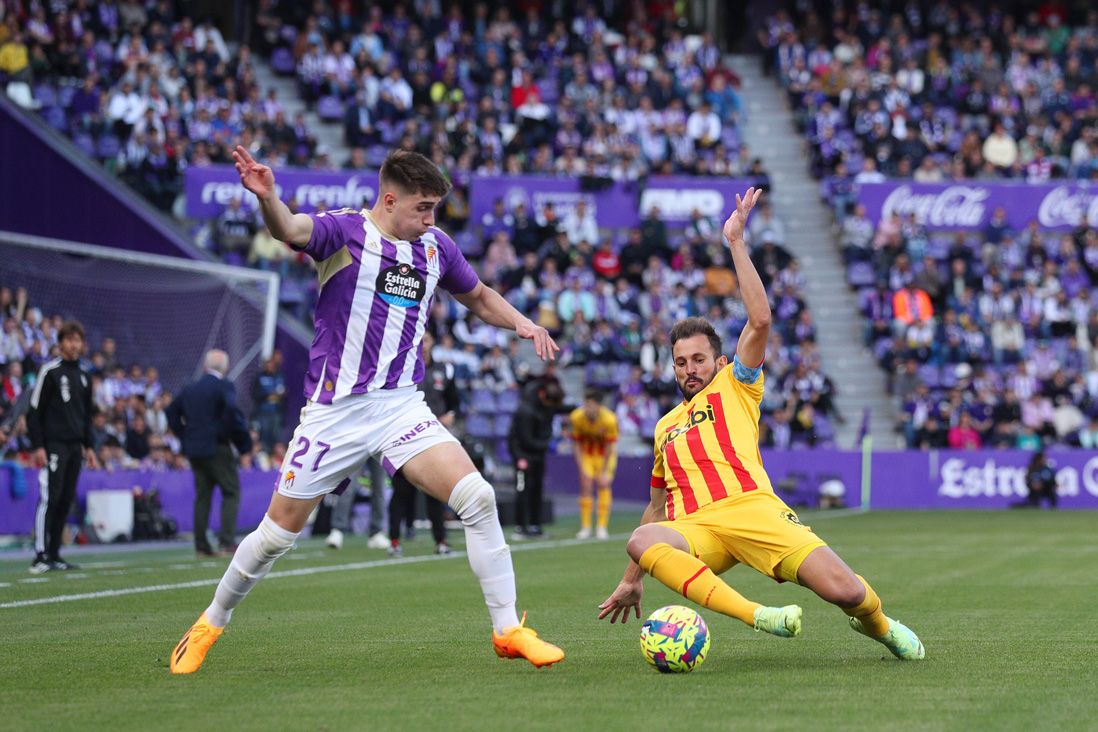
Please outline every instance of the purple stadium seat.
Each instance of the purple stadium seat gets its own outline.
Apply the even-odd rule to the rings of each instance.
[[[284,76],[293,76],[296,70],[296,66],[292,51],[288,48],[280,47],[273,50],[271,55],[270,64],[273,70],[278,74]]]
[[[508,436],[512,420],[512,415],[508,414],[499,414],[495,420],[495,436],[498,438],[504,438]]]
[[[488,439],[495,436],[493,419],[483,414],[470,414],[466,420],[466,431],[470,437],[481,439]]]
[[[64,85],[59,88],[57,101],[58,105],[67,110],[71,106],[72,100],[75,94],[76,87],[69,85]]]
[[[853,262],[848,266],[847,277],[848,284],[857,287],[866,287],[873,286],[876,281],[876,274],[872,265],[867,262]]]
[[[60,132],[66,132],[68,127],[68,122],[66,116],[65,111],[59,107],[55,106],[51,106],[42,110],[41,114],[50,127]]]
[[[504,391],[498,394],[496,400],[496,406],[497,412],[513,414],[518,407],[519,403],[519,394],[517,389],[512,388]]]
[[[495,394],[490,389],[478,388],[473,390],[471,397],[470,407],[471,411],[484,414],[492,414],[497,411],[497,407]]]
[[[105,134],[98,139],[96,154],[100,159],[108,159],[116,156],[121,148],[121,144],[117,137],[111,134]]]
[[[34,89],[34,97],[40,103],[43,108],[48,107],[53,107],[57,106],[57,93],[51,85],[43,83],[38,85]]]
[[[324,96],[319,99],[317,103],[316,112],[322,121],[329,122],[337,122],[342,120],[344,115],[344,106],[342,101],[336,96]]]
[[[96,154],[96,147],[95,142],[91,135],[86,133],[78,133],[73,139],[74,144],[79,150],[90,158],[94,158]]]
[[[918,374],[921,381],[931,389],[937,389],[941,384],[941,369],[935,364],[926,363],[921,365],[918,369]]]
[[[382,165],[388,153],[388,148],[383,145],[374,145],[366,149],[366,162],[367,166],[378,168]]]

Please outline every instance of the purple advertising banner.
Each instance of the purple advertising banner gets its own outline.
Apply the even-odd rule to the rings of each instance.
[[[570,214],[580,200],[584,200],[600,227],[616,228],[634,226],[637,222],[637,189],[615,183],[598,190],[583,190],[580,179],[574,178],[519,175],[515,176],[475,176],[471,178],[469,195],[471,222],[479,223],[484,215],[491,212],[497,199],[502,199],[507,210],[512,211],[521,203],[531,215],[538,216],[546,203],[552,203],[559,220]]]
[[[1003,207],[1010,226],[1019,231],[1035,219],[1043,229],[1071,229],[1083,222],[1098,227],[1098,187],[1080,183],[1048,184],[996,183],[980,181],[962,181],[944,184],[922,184],[903,181],[860,185],[859,202],[866,206],[868,219],[876,222],[898,212],[903,217],[915,212],[917,220],[929,229],[979,229],[985,227],[996,208]]]
[[[613,183],[600,190],[584,190],[577,179],[527,175],[523,176],[490,176],[474,177],[471,182],[470,201],[472,221],[477,222],[485,214],[490,212],[496,200],[501,198],[509,212],[520,202],[534,215],[539,214],[545,203],[552,202],[560,219],[571,212],[578,200],[585,200],[600,227],[619,228],[635,226],[654,207],[659,208],[661,220],[670,224],[684,224],[690,220],[693,210],[698,209],[704,216],[722,221],[735,208],[735,195],[746,191],[754,181],[724,178],[673,176],[649,178],[643,188],[631,183]]]
[[[1024,499],[1028,493],[1025,484],[1026,469],[1033,453],[1019,450],[984,450],[966,451],[943,450],[924,453],[912,452],[881,453],[873,455],[871,508],[938,509],[988,509],[1005,508]],[[1098,509],[1098,452],[1090,450],[1050,451],[1046,454],[1056,475],[1059,507],[1063,509]]]
[[[348,207],[357,209],[372,205],[377,192],[378,172],[373,170],[339,171],[330,172],[291,168],[276,170],[276,185],[279,196],[284,202],[297,201],[299,212],[313,212],[320,203],[330,210]],[[234,198],[239,196],[244,207],[250,210],[257,210],[257,199],[241,185],[239,175],[233,166],[217,165],[205,167],[190,167],[185,170],[185,190],[188,216],[197,219],[216,218]]]
[[[872,455],[870,504],[872,509],[1003,509],[1026,498],[1025,474],[1032,452],[1017,450],[943,451],[901,451],[879,452]],[[845,505],[861,505],[861,453],[854,451],[820,449],[783,451],[762,450],[763,462],[777,493],[790,504],[816,506],[821,483],[836,480],[845,488]],[[1056,473],[1060,509],[1098,509],[1098,452],[1085,450],[1049,451],[1049,460]],[[617,499],[648,501],[651,458],[621,458],[613,489]],[[545,485],[548,492],[578,494],[578,482],[573,457],[566,455],[550,457]]]

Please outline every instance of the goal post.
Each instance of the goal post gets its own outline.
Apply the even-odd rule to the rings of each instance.
[[[115,339],[119,362],[128,369],[131,363],[157,367],[163,387],[176,391],[202,372],[204,352],[215,347],[227,351],[230,361],[229,378],[237,384],[238,400],[246,413],[250,406],[250,386],[256,372],[274,349],[279,297],[279,278],[276,273],[15,233],[0,230],[0,286],[27,288],[30,307],[38,307],[46,317],[56,314],[79,320],[87,330],[89,354],[98,348],[104,336]]]

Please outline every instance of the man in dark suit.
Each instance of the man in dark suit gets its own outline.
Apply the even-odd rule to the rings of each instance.
[[[222,493],[221,523],[219,534],[220,551],[224,555],[230,555],[236,550],[235,533],[240,497],[240,484],[237,470],[238,460],[232,449],[234,445],[241,454],[252,450],[252,440],[242,412],[237,405],[234,384],[225,379],[229,366],[228,354],[220,350],[210,350],[205,357],[206,374],[185,388],[168,407],[166,414],[171,429],[180,438],[183,452],[189,460],[195,479],[194,542],[198,556],[217,556],[207,539],[207,528],[214,486],[220,486]]]

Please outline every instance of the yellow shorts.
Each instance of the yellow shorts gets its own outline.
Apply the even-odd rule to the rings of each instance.
[[[617,455],[616,452],[609,457],[608,464],[606,455],[580,455],[579,462],[580,469],[583,474],[597,478],[603,474],[604,470],[608,473],[610,478],[613,478],[616,470],[617,462]]]
[[[813,533],[810,527],[801,524],[795,513],[777,495],[759,490],[724,499],[704,507],[690,515],[660,524],[676,531],[686,539],[692,553],[719,575],[738,563],[743,563],[776,580],[796,582],[797,570],[811,551],[827,544]]]

